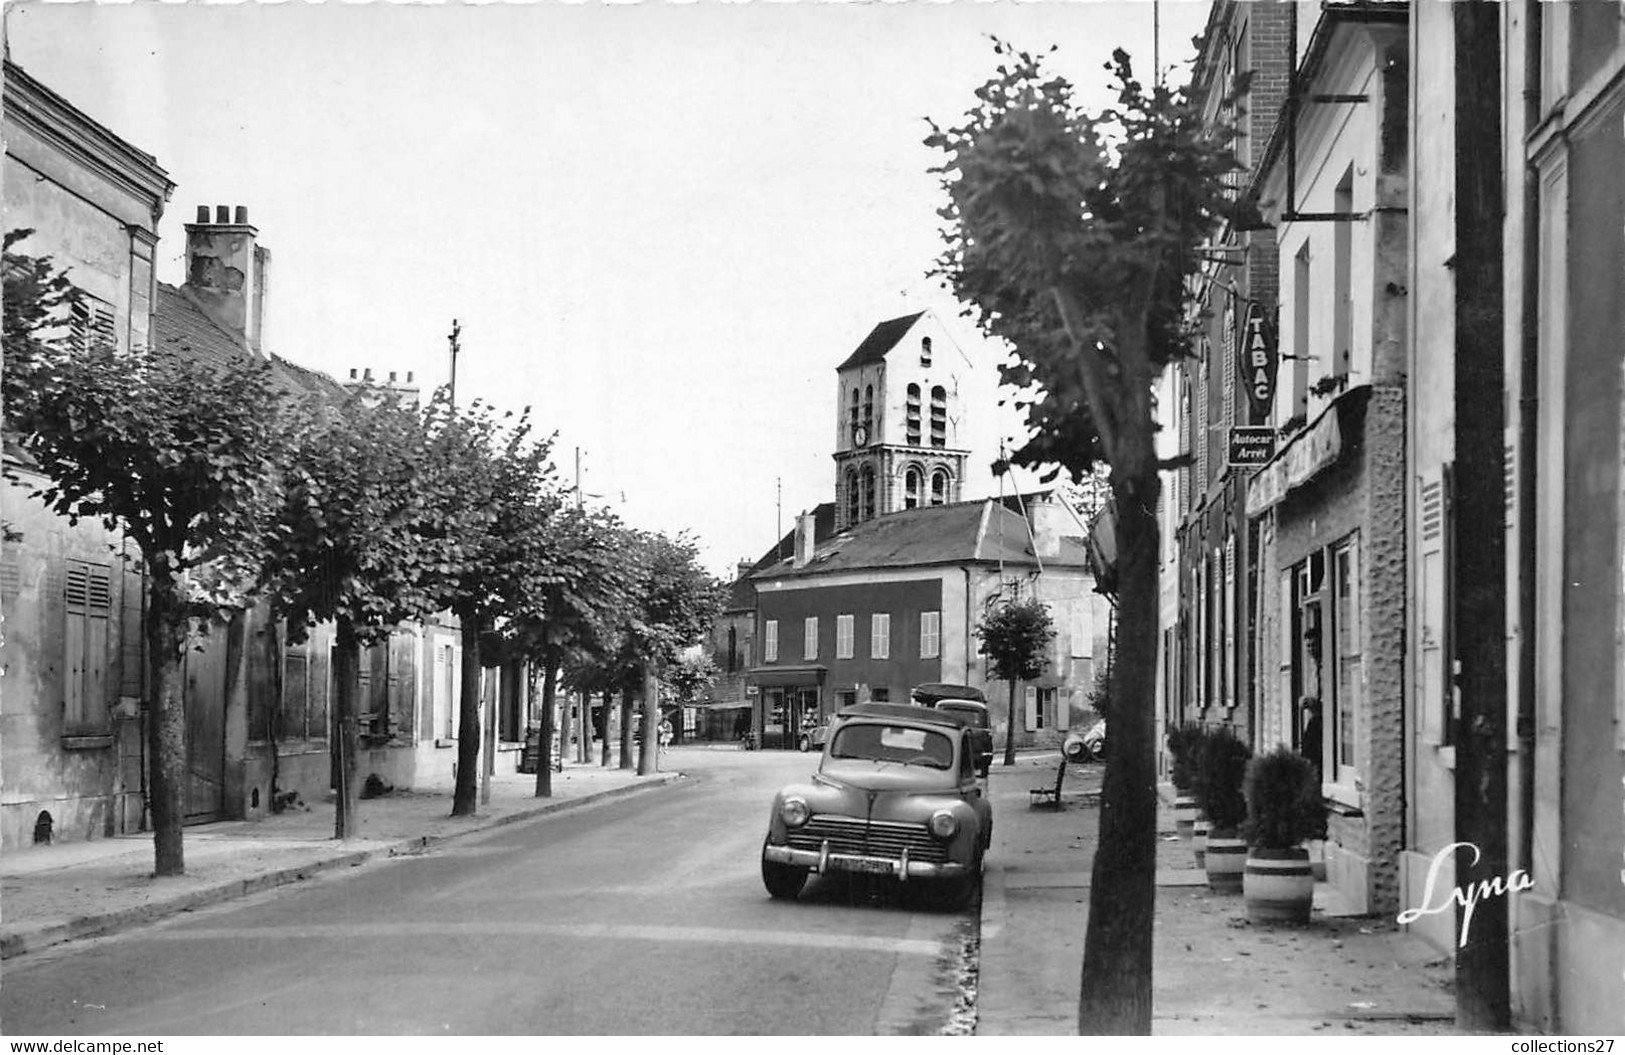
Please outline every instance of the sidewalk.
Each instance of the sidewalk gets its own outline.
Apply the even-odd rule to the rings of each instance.
[[[552,775],[552,798],[536,799],[534,774],[499,773],[492,778],[490,802],[479,805],[475,817],[451,817],[451,792],[397,792],[358,803],[358,838],[342,842],[332,839],[333,805],[330,800],[256,821],[221,822],[186,828],[184,840],[186,875],[161,879],[153,878],[153,841],[150,833],[10,851],[0,857],[0,960],[68,941],[110,932],[300,880],[323,870],[358,865],[372,858],[412,852],[461,835],[670,783],[682,777],[673,771],[639,778],[634,771],[567,762],[562,773]]]
[[[1317,884],[1313,922],[1303,929],[1249,925],[1241,895],[1210,894],[1203,873],[1196,870],[1190,841],[1176,839],[1170,802],[1160,801],[1154,952],[1153,1034],[1162,1035],[1448,1035],[1456,1032],[1450,958],[1385,919],[1329,916],[1326,884]],[[1028,789],[1053,784],[1058,754],[1019,755],[1015,767],[993,766],[989,781],[996,821],[984,884],[977,1030],[979,1036],[1075,1034],[1092,859],[1097,827],[1101,765],[1069,766],[1061,812],[1029,809]]]

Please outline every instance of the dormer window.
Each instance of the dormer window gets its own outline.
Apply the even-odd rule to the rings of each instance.
[[[932,367],[932,340],[928,335],[921,338],[920,365],[923,367]]]

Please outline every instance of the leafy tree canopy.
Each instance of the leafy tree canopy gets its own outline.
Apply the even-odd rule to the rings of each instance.
[[[1040,676],[1046,667],[1049,642],[1056,636],[1048,606],[1034,597],[998,605],[986,614],[977,624],[974,633],[981,642],[981,652],[989,657],[991,673],[1000,679],[1026,681]]]

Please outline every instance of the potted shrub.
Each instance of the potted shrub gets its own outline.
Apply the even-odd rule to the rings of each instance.
[[[1243,886],[1248,918],[1260,922],[1307,923],[1310,918],[1314,882],[1308,850],[1302,844],[1323,830],[1325,815],[1317,768],[1307,759],[1283,746],[1252,760],[1247,766],[1244,785],[1247,814],[1245,833],[1249,846]]]
[[[1196,783],[1196,797],[1210,824],[1204,863],[1210,889],[1216,892],[1241,893],[1247,845],[1240,832],[1247,816],[1243,784],[1251,750],[1226,727],[1208,732],[1202,747]]]
[[[1170,777],[1175,789],[1174,813],[1177,833],[1183,838],[1191,838],[1198,808],[1193,792],[1195,761],[1194,755],[1205,731],[1201,726],[1191,723],[1183,723],[1169,729],[1166,739],[1170,758]]]

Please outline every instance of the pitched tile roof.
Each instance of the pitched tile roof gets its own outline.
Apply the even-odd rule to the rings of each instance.
[[[879,323],[851,355],[838,366],[836,370],[844,370],[851,367],[881,362],[890,350],[898,344],[915,322],[924,315],[923,311]]]
[[[158,348],[220,365],[239,360],[249,360],[259,358],[247,346],[241,337],[214,318],[205,306],[184,288],[161,283],[155,314],[155,340]],[[314,394],[342,400],[348,397],[349,391],[328,375],[293,363],[279,356],[271,355],[272,375],[285,392],[298,395]]]
[[[1026,518],[992,498],[890,513],[852,527],[816,546],[812,560],[796,569],[791,558],[776,561],[758,570],[755,578],[804,576],[851,570],[982,563],[1037,564]],[[1083,566],[1085,550],[1071,539],[1063,539],[1060,555],[1048,562],[1066,566]]]

